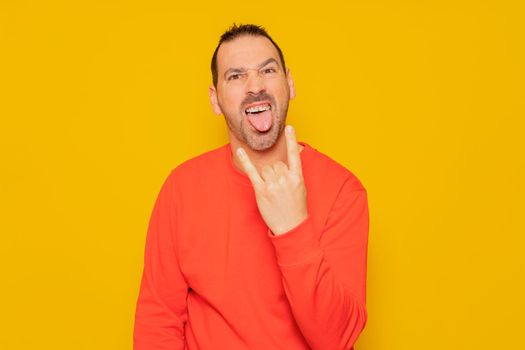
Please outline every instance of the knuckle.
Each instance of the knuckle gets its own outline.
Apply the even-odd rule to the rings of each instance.
[[[270,183],[268,183],[265,188],[263,192],[265,197],[270,199],[275,191],[274,185]]]
[[[269,176],[273,171],[271,167],[267,165],[266,165],[261,169],[261,173],[265,176]]]
[[[268,172],[272,170],[272,168],[268,165],[264,165],[261,170],[261,172]]]
[[[301,182],[301,177],[296,174],[291,174],[290,177],[290,181],[291,181],[293,185],[299,185]]]
[[[278,162],[274,164],[273,167],[274,171],[277,172],[281,172],[283,168],[281,163],[279,162]]]

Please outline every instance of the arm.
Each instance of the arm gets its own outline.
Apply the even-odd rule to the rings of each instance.
[[[369,217],[366,191],[361,185],[357,189],[354,181],[347,179],[339,192],[320,237],[309,216],[297,226],[282,235],[274,236],[269,230],[268,234],[275,248],[278,264],[281,270],[284,289],[297,323],[303,335],[313,350],[322,350],[351,349],[366,324],[367,314],[365,306],[366,296],[366,265],[368,238]]]
[[[188,286],[179,268],[177,253],[177,242],[175,228],[175,214],[173,190],[172,172],[165,181],[156,200],[149,223],[145,246],[144,265],[138,299],[136,305],[133,350],[171,350],[184,349],[184,324],[187,319],[186,299]]]

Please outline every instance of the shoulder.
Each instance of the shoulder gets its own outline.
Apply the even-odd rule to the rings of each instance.
[[[308,175],[312,181],[326,184],[330,183],[339,188],[343,186],[348,190],[366,190],[363,184],[356,174],[345,165],[312,146],[307,144],[308,157],[306,157],[306,164]]]
[[[196,184],[207,181],[211,177],[216,177],[221,176],[224,169],[224,149],[227,145],[227,144],[215,148],[190,158],[181,163],[171,170],[169,176],[172,180],[179,183],[188,183],[188,182]]]

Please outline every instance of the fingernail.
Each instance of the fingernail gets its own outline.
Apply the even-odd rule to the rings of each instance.
[[[286,130],[290,135],[293,131],[293,127],[291,125],[288,125],[286,126]]]
[[[238,148],[237,150],[237,154],[239,157],[243,157],[245,154],[244,150],[242,148]]]

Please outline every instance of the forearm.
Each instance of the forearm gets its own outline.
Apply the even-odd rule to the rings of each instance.
[[[348,350],[355,344],[366,323],[367,317],[365,305],[359,301],[353,292],[339,282],[322,255],[318,255],[307,261],[296,265],[286,266],[281,266],[284,289],[291,306],[295,319],[302,333],[313,350],[328,349],[334,350],[343,349]]]
[[[367,321],[366,302],[366,265],[368,230],[368,210],[365,190],[356,191],[346,188],[341,193],[326,223],[322,229],[317,228],[311,216],[290,231],[282,235],[271,237],[276,252],[277,262],[282,274],[283,286],[296,321],[305,338],[314,350],[325,349],[350,349],[357,340]]]
[[[167,306],[151,287],[151,283],[148,276],[145,274],[141,287],[140,293],[137,301],[135,319],[133,338],[133,350],[184,350],[184,345],[183,320]]]
[[[303,234],[299,237],[289,236],[290,242],[297,237],[301,241],[296,243],[297,251],[281,246],[281,253],[286,253],[286,255],[278,253],[278,263],[282,274],[283,286],[296,321],[303,335],[313,350],[324,349],[351,349],[366,324],[367,316],[364,302],[359,300],[354,292],[337,278],[324,255],[323,251],[312,235],[311,240],[307,242],[308,231],[312,224],[305,220],[296,230],[287,234],[293,235]]]

